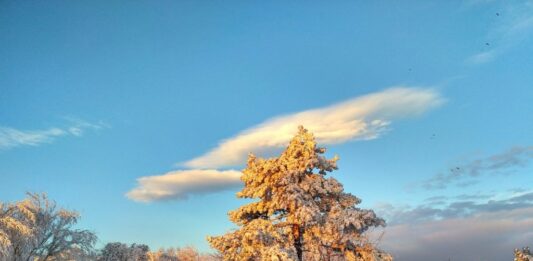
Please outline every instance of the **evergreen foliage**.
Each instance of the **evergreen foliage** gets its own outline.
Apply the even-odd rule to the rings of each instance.
[[[362,201],[353,195],[345,192],[341,183],[326,174],[337,169],[337,156],[330,160],[323,156],[326,150],[317,146],[313,134],[300,126],[298,132],[278,158],[263,159],[250,155],[241,179],[244,183],[244,188],[236,196],[240,198],[248,198],[258,200],[245,205],[229,213],[230,220],[241,228],[218,237],[208,237],[209,244],[223,255],[224,260],[381,260],[393,260],[389,255],[378,250],[368,242],[365,233],[369,228],[386,225],[372,210],[361,209],[355,206]]]

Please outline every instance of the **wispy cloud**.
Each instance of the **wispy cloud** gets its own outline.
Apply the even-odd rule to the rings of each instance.
[[[470,63],[475,64],[480,64],[487,63],[493,60],[497,55],[497,51],[495,50],[490,50],[488,51],[484,51],[473,55],[469,57],[467,61]]]
[[[87,129],[98,130],[108,125],[101,123],[95,124],[80,120],[81,119],[68,118],[69,125],[65,127],[55,127],[39,130],[21,130],[10,127],[0,126],[0,150],[10,149],[21,146],[38,146],[44,144],[53,142],[57,138],[65,136],[82,136]]]
[[[477,183],[476,178],[483,175],[508,174],[520,167],[525,167],[533,158],[533,146],[518,146],[509,149],[501,153],[492,155],[484,158],[473,160],[465,164],[460,164],[453,166],[446,172],[438,174],[422,183],[423,187],[430,190],[435,189],[443,189],[451,185],[466,186]]]
[[[170,172],[163,175],[155,176],[142,177],[138,179],[138,187],[127,193],[127,197],[135,201],[145,202],[180,199],[186,199],[189,195],[196,194],[202,194],[218,192],[237,187],[241,184],[240,178],[241,172],[233,170],[220,171],[216,170],[180,170]]]
[[[61,136],[67,135],[67,132],[62,129],[56,128],[52,128],[44,130],[33,130],[29,131],[19,130],[13,128],[5,127],[0,127],[0,149],[6,149],[24,145],[35,146],[53,141],[54,138]]]
[[[258,125],[243,131],[234,137],[224,140],[215,148],[201,156],[185,162],[184,166],[192,168],[215,168],[240,165],[244,163],[248,153],[252,152],[260,155],[285,147],[299,125],[303,125],[313,133],[320,144],[336,144],[358,139],[375,139],[385,131],[392,121],[404,117],[419,115],[443,103],[443,99],[434,89],[429,89],[398,87],[359,97],[323,108],[313,109],[269,119]]]
[[[476,3],[468,6],[472,7],[487,4],[499,4],[504,3],[505,6],[498,7],[502,10],[494,14],[494,22],[488,32],[485,41],[486,42],[483,46],[487,49],[474,54],[466,59],[466,62],[472,64],[481,64],[491,62],[499,56],[514,48],[533,34],[533,2],[529,1],[520,1],[512,4],[504,2],[488,1],[470,1]]]
[[[104,128],[108,128],[111,126],[101,121],[97,123],[92,123],[73,117],[65,117],[64,119],[70,123],[69,127],[66,128],[69,133],[75,136],[82,136],[86,130],[99,130]]]

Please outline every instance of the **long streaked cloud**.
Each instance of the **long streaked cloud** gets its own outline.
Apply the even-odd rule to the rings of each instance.
[[[98,130],[108,126],[103,123],[91,123],[78,119],[68,118],[69,125],[65,127],[51,127],[46,129],[36,130],[22,130],[10,127],[0,126],[0,150],[9,149],[22,146],[37,146],[48,143],[52,143],[57,138],[65,136],[82,136],[86,130]]]
[[[447,171],[436,175],[422,183],[422,187],[429,190],[438,189],[443,189],[451,185],[467,186],[476,183],[478,178],[483,175],[508,174],[517,169],[527,166],[533,158],[533,146],[515,146],[503,152],[486,157],[473,160],[464,164],[458,164],[453,166]]]
[[[313,133],[320,144],[336,144],[358,139],[373,139],[378,137],[385,131],[392,121],[404,117],[419,115],[445,102],[438,92],[433,89],[398,87],[366,95],[321,108],[313,109],[269,119],[258,125],[243,131],[234,137],[223,141],[215,148],[201,156],[180,164],[190,169],[173,171],[163,175],[149,176],[139,178],[137,187],[128,192],[126,196],[132,200],[144,202],[186,199],[191,195],[212,193],[233,188],[241,184],[239,178],[241,173],[233,170],[221,171],[215,169],[226,167],[241,166],[245,161],[250,152],[261,156],[265,156],[286,146],[297,130],[298,125],[303,125]]]
[[[504,3],[504,6],[499,6],[496,13],[494,15],[494,22],[487,34],[485,41],[481,42],[485,48],[486,49],[474,54],[466,59],[466,62],[472,64],[481,64],[490,62],[506,52],[514,48],[526,39],[533,35],[533,2],[529,1],[519,1],[520,3],[507,4],[506,2],[493,2],[499,5],[499,4]],[[482,4],[493,4],[492,1],[476,1],[477,3],[469,6],[478,6]]]
[[[379,137],[387,128],[393,120],[421,114],[443,103],[443,98],[433,89],[397,87],[359,97],[322,108],[313,109],[269,119],[258,125],[243,131],[231,138],[224,140],[216,147],[207,153],[181,164],[190,168],[216,168],[240,165],[244,163],[249,152],[261,155],[285,147],[299,125],[303,125],[313,133],[320,144],[334,144],[359,139],[373,139]]]
[[[480,194],[451,196],[440,196],[428,198],[425,204],[414,207],[383,204],[377,207],[376,211],[387,219],[390,225],[384,229],[384,236],[381,237],[381,247],[393,253],[397,261],[446,260],[499,260],[511,260],[513,249],[530,243],[533,239],[533,191],[529,191],[505,197],[484,195]],[[377,234],[383,230],[373,232]]]
[[[377,206],[377,212],[386,218],[390,224],[418,223],[427,221],[469,217],[481,212],[488,212],[510,211],[523,208],[533,208],[533,191],[517,194],[499,199],[486,195],[467,195],[465,194],[454,197],[441,196],[428,198],[425,203],[415,207],[405,206],[396,206],[386,203]]]
[[[126,194],[127,197],[135,201],[141,202],[162,201],[166,200],[185,199],[191,195],[204,194],[218,192],[237,187],[241,184],[240,178],[241,172],[233,170],[220,171],[216,170],[180,170],[167,173],[163,175],[143,177],[138,179],[138,186]]]

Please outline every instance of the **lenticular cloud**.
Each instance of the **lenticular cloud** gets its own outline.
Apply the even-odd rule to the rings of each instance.
[[[269,119],[258,125],[243,131],[234,137],[224,140],[216,147],[205,154],[181,164],[190,168],[216,168],[242,165],[245,161],[249,152],[259,154],[284,147],[293,135],[298,126],[302,125],[315,134],[319,144],[332,144],[341,143],[352,140],[363,140],[377,138],[385,131],[392,121],[400,118],[419,115],[441,104],[443,100],[435,90],[429,89],[399,87],[358,97],[322,108],[312,109]]]
[[[192,194],[203,194],[226,190],[240,185],[240,180],[241,172],[233,170],[222,171],[214,170],[183,170],[179,171],[174,171],[161,175],[144,177],[138,178],[138,186],[126,194],[127,197],[135,201],[144,202],[185,199]]]
[[[317,142],[324,145],[341,143],[353,140],[365,140],[377,138],[384,132],[393,121],[401,118],[419,115],[443,103],[443,98],[433,89],[397,87],[351,99],[325,107],[307,110],[268,119],[262,123],[243,131],[231,138],[222,141],[219,145],[203,155],[188,161],[179,165],[190,169],[174,171],[161,175],[142,177],[138,179],[138,186],[126,194],[132,200],[145,202],[178,199],[185,199],[191,195],[213,193],[233,188],[241,184],[239,171],[232,170],[220,171],[215,169],[242,166],[245,162],[250,151],[259,156],[278,151],[286,145],[296,132],[299,125],[302,125],[315,135]]]

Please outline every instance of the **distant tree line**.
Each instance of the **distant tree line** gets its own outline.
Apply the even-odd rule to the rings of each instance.
[[[128,245],[123,243],[115,242],[113,243],[108,243],[101,251],[95,259],[99,261],[210,261],[221,260],[220,256],[213,254],[205,254],[199,253],[194,247],[176,248],[160,249],[157,251],[151,251],[147,245],[139,244],[134,244]]]
[[[27,198],[21,201],[10,203],[0,202],[0,261],[65,261],[69,260],[84,261],[204,261],[219,260],[218,256],[200,253],[192,247],[163,249],[156,251],[151,251],[147,245],[139,244],[133,244],[129,245],[117,242],[106,244],[104,248],[100,250],[94,249],[97,238],[93,232],[75,228],[80,216],[77,212],[57,207],[56,203],[48,199],[47,194],[27,193]]]

